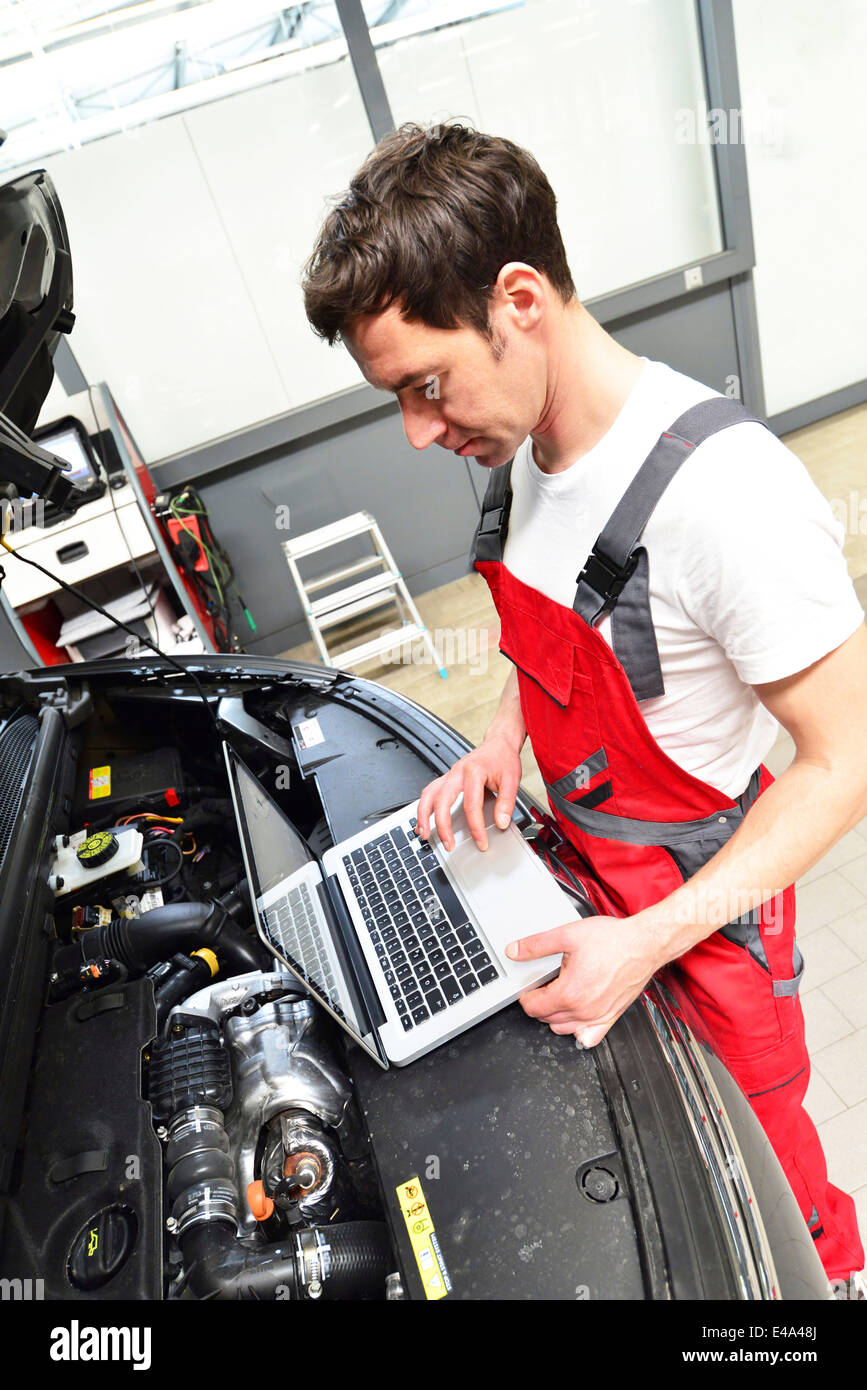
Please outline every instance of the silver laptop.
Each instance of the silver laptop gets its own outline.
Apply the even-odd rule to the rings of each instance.
[[[556,976],[562,962],[560,954],[521,964],[508,960],[503,951],[511,940],[574,921],[577,909],[524,840],[514,822],[503,832],[494,826],[492,796],[484,801],[489,849],[481,853],[472,838],[461,807],[452,812],[455,849],[447,854],[434,831],[426,843],[416,833],[417,801],[329,849],[319,861],[259,780],[225,742],[224,753],[258,933],[273,956],[285,965],[364,1050],[383,1066],[408,1064],[515,1000],[521,993]]]

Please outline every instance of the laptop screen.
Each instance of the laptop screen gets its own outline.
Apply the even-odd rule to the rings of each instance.
[[[257,901],[316,857],[259,781],[231,750],[227,750],[255,910],[273,947],[311,991],[369,1051],[357,1009],[357,993],[344,965],[342,948],[327,919],[322,922],[320,899],[315,885],[287,885],[285,895],[263,910]],[[312,910],[305,922],[304,893]]]
[[[314,858],[303,839],[283,816],[265,792],[261,784],[239,761],[236,765],[238,791],[241,799],[250,847],[252,851],[250,866],[253,872],[255,896],[260,897]]]

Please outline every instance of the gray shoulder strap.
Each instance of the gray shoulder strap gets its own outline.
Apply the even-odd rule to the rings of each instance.
[[[505,464],[491,470],[483,502],[480,520],[474,536],[470,554],[471,565],[480,560],[502,561],[512,497],[510,478],[514,457]]]
[[[609,610],[612,614],[612,642],[615,654],[625,669],[637,700],[648,699],[665,693],[649,602],[649,569],[647,551],[637,544],[647,523],[671,479],[689,454],[711,435],[740,422],[767,423],[750,413],[740,401],[723,396],[709,398],[688,409],[662,434],[635,475],[598,538],[578,578],[573,609],[592,626]]]

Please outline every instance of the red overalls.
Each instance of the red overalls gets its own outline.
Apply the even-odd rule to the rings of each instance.
[[[737,802],[675,764],[653,739],[637,702],[664,693],[649,600],[647,551],[637,544],[654,507],[685,457],[709,435],[752,417],[737,400],[715,396],[686,411],[657,441],[603,529],[577,580],[572,610],[516,579],[502,562],[511,501],[510,463],[492,471],[473,545],[472,560],[489,585],[501,622],[500,650],[516,665],[524,720],[559,830],[578,854],[571,862],[599,914],[630,916],[666,897],[707,862],[736,830],[753,801],[775,780],[762,764]],[[796,993],[804,965],[795,940],[795,890],[791,887],[717,930],[669,966],[694,1003],[706,1035],[747,1096],[783,1166],[830,1279],[843,1279],[864,1266],[853,1199],[829,1183],[821,1141],[802,1104],[809,1077],[802,1010]],[[593,625],[610,610],[613,651]]]

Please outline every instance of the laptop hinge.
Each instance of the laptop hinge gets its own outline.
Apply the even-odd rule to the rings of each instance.
[[[388,1067],[389,1063],[379,1035],[379,1029],[387,1020],[380,1001],[371,981],[368,967],[356,935],[355,928],[346,906],[336,876],[326,874],[323,869],[321,881],[316,885],[320,895],[325,897],[338,927],[337,945],[343,949],[347,957],[352,979],[360,996],[360,1002],[371,1041],[384,1066]]]

